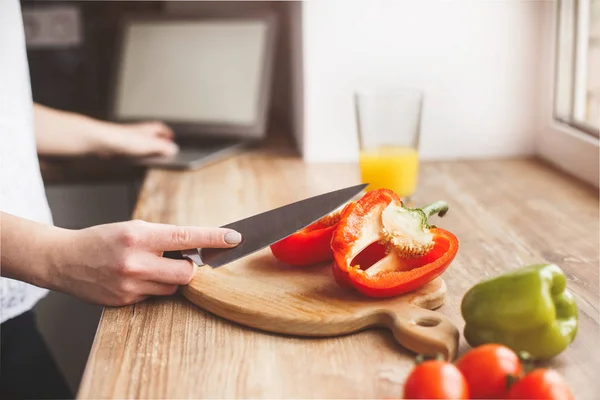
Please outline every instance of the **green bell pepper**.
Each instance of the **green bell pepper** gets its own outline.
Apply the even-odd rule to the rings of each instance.
[[[534,359],[549,359],[562,352],[575,339],[578,323],[578,311],[573,295],[566,287],[566,278],[561,268],[553,264],[537,264],[523,267],[505,274],[480,282],[467,291],[461,302],[461,313],[465,321],[464,336],[467,343],[473,347],[486,343],[494,343],[503,344],[516,352],[525,351]]]

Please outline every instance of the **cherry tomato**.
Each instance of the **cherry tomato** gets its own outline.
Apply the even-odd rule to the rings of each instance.
[[[508,399],[532,399],[555,400],[573,400],[574,398],[571,391],[563,377],[555,370],[551,369],[537,368],[528,373],[515,383],[511,387],[508,393]]]
[[[522,372],[522,365],[520,360],[516,353],[509,348],[498,344],[484,344],[470,350],[457,360],[455,364],[468,382],[470,395],[474,399],[492,399],[506,398],[506,394],[508,390],[507,381],[507,376],[511,375],[518,378]]]
[[[410,373],[404,385],[404,399],[468,399],[469,397],[467,382],[459,370],[451,363],[441,360],[428,360],[417,364]]]

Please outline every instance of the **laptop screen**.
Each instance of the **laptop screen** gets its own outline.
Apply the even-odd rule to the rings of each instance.
[[[159,20],[135,20],[127,22],[122,33],[119,58],[115,78],[112,110],[113,118],[120,120],[158,119],[173,123],[239,126],[253,127],[263,119],[266,106],[260,102],[269,86],[264,76],[266,68],[270,71],[266,54],[269,50],[269,27],[266,20],[245,18],[241,19]]]

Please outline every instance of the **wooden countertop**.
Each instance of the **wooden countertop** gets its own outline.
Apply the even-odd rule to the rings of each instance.
[[[208,314],[177,295],[167,298],[155,298],[133,306],[104,309],[78,395],[84,398],[399,398],[413,355],[396,345],[388,330],[372,330],[337,338],[315,339],[286,337],[245,328]],[[600,367],[597,346],[598,335],[599,251],[598,191],[578,182],[537,160],[536,159],[438,162],[423,162],[415,203],[419,205],[440,199],[448,201],[451,209],[443,221],[443,227],[457,233],[461,246],[455,261],[443,276],[448,286],[447,301],[438,311],[450,317],[461,331],[464,325],[459,310],[460,300],[467,289],[482,279],[525,264],[543,261],[558,263],[568,275],[568,286],[575,294],[580,313],[579,332],[570,347],[549,364],[563,373],[578,400],[595,398],[598,388],[596,374]],[[141,191],[134,217],[156,222],[217,226],[310,196],[360,182],[356,164],[308,165],[282,146],[252,151],[198,171],[189,172],[149,171]],[[469,347],[461,335],[460,353]]]

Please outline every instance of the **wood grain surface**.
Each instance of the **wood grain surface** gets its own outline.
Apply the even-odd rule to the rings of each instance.
[[[104,309],[78,395],[85,398],[399,398],[414,355],[397,344],[388,330],[370,330],[334,338],[304,338],[268,333],[241,326],[205,312],[179,295],[167,298],[155,298],[133,306]],[[455,232],[461,243],[454,263],[442,276],[447,285],[446,301],[437,311],[448,317],[461,330],[464,325],[459,307],[462,296],[471,286],[483,279],[529,263],[544,261],[557,263],[566,271],[569,288],[574,292],[580,313],[578,335],[569,348],[547,364],[561,371],[579,400],[596,399],[599,392],[597,373],[600,368],[597,343],[599,336],[598,294],[599,290],[599,204],[597,190],[586,186],[536,160],[513,160],[427,162],[422,165],[418,190],[413,200],[417,206],[441,199],[449,203],[450,211],[438,225]],[[159,222],[216,226],[342,186],[360,183],[357,166],[353,164],[308,165],[280,148],[254,151],[194,172],[150,171],[146,178],[134,217]],[[459,354],[469,348],[461,334]]]
[[[447,359],[454,360],[458,347],[459,332],[457,328],[448,318],[434,310],[443,304],[447,288],[443,279],[437,278],[413,292],[387,299],[374,299],[363,296],[356,292],[342,289],[335,281],[331,269],[331,262],[301,268],[289,266],[276,260],[268,247],[258,252],[216,269],[206,266],[198,267],[190,284],[180,288],[183,296],[206,311],[242,325],[271,332],[297,336],[326,337],[345,335],[375,326],[384,326],[391,330],[397,342],[404,347],[416,353],[442,353]]]

